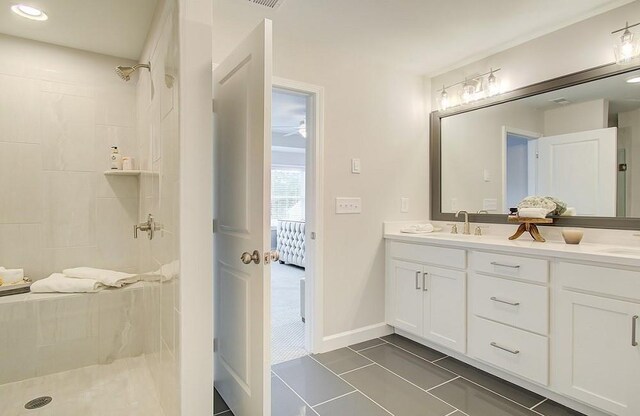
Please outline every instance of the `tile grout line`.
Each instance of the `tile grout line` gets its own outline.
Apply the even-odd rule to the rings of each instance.
[[[325,404],[330,402],[344,397],[358,392],[355,390],[352,391],[338,396],[319,403],[313,406],[314,410],[316,409],[314,408]]]
[[[379,338],[378,338],[381,342],[378,344],[374,345],[358,350],[355,349],[350,346],[345,347],[349,349],[350,349],[356,352],[364,351],[373,348],[378,347],[382,345],[388,344],[390,343],[386,341]]]
[[[393,416],[395,416],[394,414],[367,395],[358,389],[353,385],[328,368],[318,361],[311,357],[312,359],[325,368],[333,374],[335,375],[341,380],[353,388],[358,392],[388,413]]]
[[[429,392],[432,390],[442,386],[446,384],[456,380],[460,378],[460,376],[454,373],[452,373],[456,375],[456,377],[439,384],[428,389],[422,389],[424,390],[428,392]]]
[[[460,410],[458,408],[442,399],[436,396],[429,391],[419,386],[398,374],[391,370],[376,362],[374,362],[376,365],[394,375],[424,392],[436,399],[442,402],[456,410]],[[462,377],[450,370],[444,369],[448,372],[457,377],[451,378],[453,379],[446,381],[449,382],[454,379]],[[361,355],[365,358],[369,358],[363,355]],[[441,384],[446,384],[445,382]],[[432,388],[428,389],[431,390]]]
[[[319,416],[318,414],[309,403],[305,400],[287,383],[274,371],[270,371],[281,381],[282,381],[285,386],[291,391],[306,405],[312,410],[312,412]],[[270,398],[273,399],[273,398],[274,397]]]
[[[226,410],[218,413],[214,413],[214,416],[216,416],[223,415],[227,413],[231,413],[231,411],[230,410]]]
[[[335,373],[339,376],[353,372],[370,366],[376,363],[373,362],[372,360],[372,362],[360,367],[350,370],[346,371],[342,373]]]
[[[507,400],[525,409],[530,410],[538,414],[539,414],[537,411],[533,410],[518,402],[492,390],[487,387],[480,384],[464,377],[465,376],[458,375],[459,377],[460,378],[466,381],[482,388],[502,398]],[[436,363],[435,365],[441,368],[451,372],[451,370],[445,369],[447,368],[441,366]],[[458,373],[453,373],[456,374]],[[505,381],[507,380],[502,380]]]
[[[450,357],[448,355],[447,356],[446,354],[445,356],[429,362],[434,363],[435,363],[439,361],[443,360]]]
[[[532,410],[536,407],[540,405],[546,401],[548,400],[548,398],[544,398],[544,399],[530,408]]]

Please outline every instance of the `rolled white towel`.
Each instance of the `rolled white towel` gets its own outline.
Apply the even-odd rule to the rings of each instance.
[[[566,211],[561,215],[564,216],[576,216],[577,214],[576,208],[574,207],[567,207]]]
[[[428,223],[426,224],[416,224],[407,226],[401,229],[400,232],[404,233],[417,234],[430,233],[434,231],[434,227],[432,224]]]
[[[522,218],[545,218],[549,211],[545,208],[535,208],[531,207],[533,208],[519,208],[518,211],[518,216]]]
[[[38,280],[32,283],[30,289],[34,293],[94,293],[103,290],[106,286],[95,280],[91,279],[82,279],[66,277],[66,276],[60,273],[55,273],[44,279]]]
[[[18,283],[23,281],[24,277],[24,269],[10,269],[0,268],[0,280],[5,284],[13,284]]]
[[[76,268],[66,269],[62,271],[66,277],[80,279],[87,279],[94,280],[106,286],[115,287],[121,287],[127,284],[134,283],[140,280],[140,276],[136,274],[131,274],[109,270],[86,267],[80,267]]]

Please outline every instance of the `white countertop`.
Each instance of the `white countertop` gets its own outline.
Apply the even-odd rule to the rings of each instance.
[[[496,236],[492,235],[478,236],[473,235],[451,234],[447,232],[437,232],[426,234],[409,234],[396,231],[388,231],[383,234],[385,239],[404,242],[428,244],[453,248],[487,250],[506,252],[575,261],[605,263],[621,266],[640,267],[640,246],[633,246],[586,243],[582,243],[578,245],[571,245],[556,241],[548,241],[543,243],[534,241],[528,235],[524,235],[517,240],[508,240],[508,236]],[[637,250],[639,255],[606,252],[615,249],[622,250]]]

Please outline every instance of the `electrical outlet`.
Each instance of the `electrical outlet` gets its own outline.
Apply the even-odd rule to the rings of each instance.
[[[357,197],[336,197],[336,205],[335,212],[338,214],[357,214],[362,213],[361,198]]]
[[[404,213],[408,213],[409,211],[409,198],[404,197],[402,198],[401,199],[401,212]]]

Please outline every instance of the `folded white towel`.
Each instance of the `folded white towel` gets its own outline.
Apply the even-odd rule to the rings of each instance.
[[[434,227],[432,224],[426,223],[428,224],[420,224],[410,225],[405,227],[400,230],[400,232],[404,233],[417,234],[430,233],[434,231]]]
[[[121,287],[127,284],[133,283],[140,280],[140,276],[135,274],[131,274],[109,270],[86,267],[80,267],[76,268],[66,269],[62,271],[66,277],[80,279],[87,279],[94,280],[106,286],[115,287]]]
[[[22,282],[24,278],[24,269],[10,269],[0,268],[0,278],[3,282],[3,284],[12,284]]]
[[[93,293],[98,292],[105,288],[105,285],[93,279],[86,279],[70,278],[60,273],[55,273],[44,279],[38,280],[32,283],[30,289],[34,293],[48,293],[52,292],[57,293]]]
[[[566,211],[562,214],[560,215],[565,216],[576,216],[577,214],[576,208],[574,207],[567,207]]]
[[[533,207],[529,208],[519,208],[518,211],[518,216],[522,218],[545,218],[549,211],[545,208]]]

